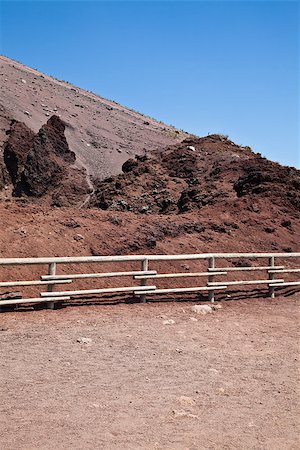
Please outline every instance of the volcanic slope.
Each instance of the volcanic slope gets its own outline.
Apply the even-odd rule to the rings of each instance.
[[[255,154],[249,147],[242,147],[235,144],[225,136],[219,135],[211,135],[201,138],[186,138],[182,143],[168,147],[162,151],[157,151],[126,161],[123,165],[123,174],[103,180],[95,181],[96,188],[91,205],[107,210],[129,211],[146,214],[156,213],[163,214],[176,214],[194,211],[201,215],[201,211],[205,209],[206,213],[215,207],[226,207],[228,211],[239,210],[240,216],[245,208],[256,210],[256,203],[260,203],[264,209],[274,208],[284,211],[289,215],[298,214],[300,210],[300,171],[291,167],[286,167]]]
[[[12,119],[22,122],[36,134],[52,115],[58,115],[66,125],[66,138],[70,149],[76,156],[76,166],[86,169],[88,175],[102,179],[110,175],[120,173],[123,162],[136,154],[142,154],[146,151],[163,147],[181,140],[188,135],[162,123],[126,108],[114,102],[103,98],[67,83],[53,78],[0,55],[0,158],[2,153],[1,149],[6,139],[6,131],[10,128]]]
[[[56,208],[50,207],[42,200],[37,204],[25,196],[17,201],[10,199],[0,202],[0,219],[3,231],[0,235],[0,248],[4,256],[43,256],[135,254],[163,254],[219,252],[300,252],[300,172],[293,168],[281,166],[253,153],[250,148],[240,147],[222,136],[212,135],[203,138],[186,140],[177,145],[125,162],[123,166],[123,174],[95,182],[96,188],[87,208],[64,207]],[[162,262],[158,270],[171,272],[179,268]],[[200,270],[196,264],[183,265],[184,270]],[[27,277],[32,277],[33,268],[29,267]],[[94,271],[91,266],[86,271]]]

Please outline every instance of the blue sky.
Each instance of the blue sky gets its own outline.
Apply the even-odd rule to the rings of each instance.
[[[170,124],[201,136],[214,132],[228,134],[231,139],[243,145],[248,145],[268,158],[289,165],[300,166],[299,137],[299,1],[293,1],[131,1],[13,1],[1,1],[0,53],[53,76],[65,80]]]

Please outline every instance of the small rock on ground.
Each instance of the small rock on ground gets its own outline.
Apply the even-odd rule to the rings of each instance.
[[[207,305],[193,305],[191,309],[194,313],[205,315],[205,314],[212,313],[213,310],[211,306]]]
[[[90,344],[92,343],[92,339],[91,338],[81,337],[77,339],[77,342],[81,344]]]
[[[173,415],[176,417],[186,417],[198,419],[198,416],[189,412],[190,411],[180,410],[172,410]]]
[[[170,320],[164,320],[163,323],[165,325],[170,325],[175,324],[175,321],[172,319],[168,319]]]

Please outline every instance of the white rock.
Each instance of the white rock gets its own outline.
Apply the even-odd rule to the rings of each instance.
[[[25,84],[27,83],[25,79],[21,79],[21,81],[24,85]]]
[[[175,321],[172,319],[168,319],[170,320],[164,320],[163,323],[165,325],[170,325],[175,324]]]
[[[187,149],[194,151],[196,150],[194,146],[187,146]]]
[[[191,310],[196,313],[199,314],[206,315],[204,314],[212,313],[213,310],[211,306],[207,305],[195,305],[193,306],[192,306]]]
[[[76,234],[74,237],[74,240],[78,241],[83,240],[84,240],[84,236],[80,234]]]
[[[194,317],[190,317],[190,320],[194,322],[198,321],[198,319]]]
[[[198,416],[188,411],[184,410],[172,410],[172,414],[173,413],[175,417],[186,417],[198,419]]]
[[[81,344],[90,344],[92,343],[92,339],[83,337],[81,337],[77,339],[77,342]]]

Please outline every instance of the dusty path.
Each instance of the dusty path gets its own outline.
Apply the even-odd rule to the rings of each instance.
[[[290,450],[299,448],[299,344],[298,334],[299,316],[297,310],[299,295],[283,299],[226,302],[221,310],[206,316],[196,316],[190,311],[192,303],[69,307],[63,310],[7,313],[1,315],[0,349],[1,373],[0,448],[4,450],[97,449],[173,449],[180,450],[233,449]],[[91,344],[81,344],[76,340],[81,337],[92,338]],[[174,319],[174,324],[164,325],[164,320]]]

